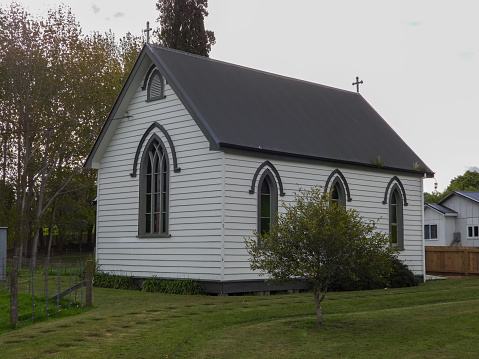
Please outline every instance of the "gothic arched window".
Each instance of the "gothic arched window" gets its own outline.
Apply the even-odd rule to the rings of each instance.
[[[397,247],[398,250],[404,250],[404,237],[403,214],[403,200],[400,189],[397,185],[394,185],[390,191],[389,200],[389,229],[391,241],[392,245]]]
[[[260,234],[269,233],[271,226],[273,220],[277,211],[277,187],[275,182],[274,177],[270,171],[266,170],[261,177],[258,184],[258,233]]]
[[[168,213],[169,163],[166,150],[160,139],[155,134],[147,144],[145,148],[141,164],[140,193],[140,207],[139,230],[139,235],[152,236],[157,236],[168,235]]]

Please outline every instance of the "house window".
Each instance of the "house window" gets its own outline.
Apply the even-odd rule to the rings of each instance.
[[[346,193],[343,185],[340,180],[336,178],[332,185],[331,190],[331,203],[334,203],[339,204],[343,206],[346,206]]]
[[[148,143],[145,149],[141,165],[140,194],[140,210],[139,235],[150,236],[163,236],[168,235],[168,182],[169,172],[168,174],[169,165],[166,151],[164,146],[157,136],[153,136]]]
[[[271,224],[275,217],[275,213],[277,212],[277,188],[272,173],[268,170],[266,170],[261,177],[258,186],[258,233],[261,234],[270,233]]]
[[[437,239],[437,225],[425,225],[424,228],[424,238],[427,239]]]
[[[404,239],[403,216],[403,202],[401,192],[396,184],[392,189],[390,193],[389,204],[389,224],[390,236],[391,244],[396,247],[400,250],[404,250]]]
[[[479,227],[478,225],[474,225],[472,226],[468,226],[468,238],[479,238]]]
[[[148,84],[147,93],[147,101],[151,101],[161,99],[165,97],[164,94],[164,82],[163,78],[160,73],[156,68],[151,74]]]

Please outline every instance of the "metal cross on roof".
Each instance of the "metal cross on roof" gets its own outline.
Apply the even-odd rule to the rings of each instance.
[[[149,38],[150,34],[149,34],[152,29],[151,27],[150,29],[149,22],[148,20],[147,23],[146,27],[148,27],[144,30],[143,30],[147,35],[146,43],[148,44],[149,42]]]
[[[362,79],[361,81],[359,81],[359,77],[356,77],[356,82],[352,83],[353,87],[355,84],[357,87],[357,93],[359,93],[359,85],[362,84],[363,84],[363,83]]]

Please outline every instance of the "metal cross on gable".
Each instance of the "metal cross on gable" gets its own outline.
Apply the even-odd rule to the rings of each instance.
[[[352,83],[353,87],[355,84],[357,87],[357,93],[359,93],[359,85],[362,84],[363,84],[363,83],[362,79],[361,81],[359,81],[359,77],[356,77],[356,82]]]
[[[147,35],[146,43],[148,44],[149,43],[150,31],[152,31],[152,28],[150,28],[149,23],[149,21],[147,21],[147,25],[145,26],[148,27],[144,30],[143,30]]]

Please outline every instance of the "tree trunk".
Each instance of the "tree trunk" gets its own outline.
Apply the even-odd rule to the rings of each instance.
[[[52,243],[53,239],[53,232],[55,221],[55,205],[53,205],[52,212],[52,218],[49,230],[49,237],[47,251],[46,264],[46,266],[47,268],[50,262],[51,252]]]
[[[323,324],[322,313],[321,302],[324,297],[325,296],[321,296],[321,293],[319,288],[315,287],[313,293],[314,291],[314,297],[316,306],[317,322],[316,321],[317,326],[322,326]]]

